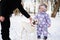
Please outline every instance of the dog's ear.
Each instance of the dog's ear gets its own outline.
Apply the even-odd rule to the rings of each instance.
[[[18,8],[17,7],[14,11],[13,9],[13,13],[16,15],[18,15],[20,12]]]

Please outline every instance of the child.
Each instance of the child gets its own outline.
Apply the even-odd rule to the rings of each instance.
[[[39,11],[35,17],[35,19],[39,20],[38,21],[37,28],[37,36],[38,40],[40,40],[42,34],[42,32],[44,37],[43,40],[46,40],[48,35],[48,28],[51,24],[51,21],[48,14],[46,13],[47,7],[47,5],[43,4],[39,6]]]

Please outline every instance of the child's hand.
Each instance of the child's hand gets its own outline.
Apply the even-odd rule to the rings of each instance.
[[[30,23],[33,28],[35,24],[34,22],[33,22]]]
[[[51,27],[50,23],[48,27]]]
[[[32,22],[31,26],[35,27],[37,24],[35,20],[34,22]]]
[[[30,23],[32,27],[34,27],[33,22]]]

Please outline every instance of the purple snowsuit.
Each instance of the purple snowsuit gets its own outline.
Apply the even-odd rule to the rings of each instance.
[[[38,23],[39,22],[37,26],[37,36],[41,36],[42,32],[43,34],[43,36],[47,36],[48,32],[47,28],[48,28],[51,23],[51,21],[48,14],[45,12],[38,12],[38,13],[35,17],[35,19],[38,19]]]

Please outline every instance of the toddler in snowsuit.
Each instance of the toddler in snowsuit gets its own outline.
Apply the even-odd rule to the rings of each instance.
[[[46,40],[48,35],[48,28],[51,24],[51,21],[48,14],[46,13],[47,7],[45,4],[43,4],[39,6],[39,11],[35,16],[34,18],[38,20],[37,29],[37,36],[38,40],[40,40],[41,36],[42,32],[44,37],[43,39]]]

